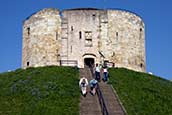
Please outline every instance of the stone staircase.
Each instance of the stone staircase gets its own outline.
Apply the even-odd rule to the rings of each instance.
[[[100,82],[99,83],[99,88],[103,98],[105,106],[106,106],[105,108],[107,109],[108,113],[104,112],[104,114],[103,115],[126,115],[126,112],[119,99],[116,93],[112,87],[110,86],[112,85],[107,84],[102,81]],[[102,115],[102,113],[101,106],[98,99],[98,95],[93,96],[89,94],[88,93],[86,97],[81,96],[80,101],[80,115]],[[92,76],[93,76],[89,68],[87,67],[83,69],[80,69],[80,77],[81,77],[85,76],[88,80],[89,82],[91,78],[92,80]],[[87,88],[88,90],[90,89],[88,88]]]
[[[87,93],[86,97],[83,97],[81,94],[80,101],[80,115],[99,115],[103,114],[101,112],[100,104],[99,106],[99,101],[97,95],[93,96],[89,93],[90,89],[89,90],[89,85],[87,88],[88,95]],[[88,68],[83,68],[85,69],[80,69],[80,77],[84,77],[83,76],[87,78],[89,82],[92,78],[92,75]]]
[[[120,102],[120,101],[117,96],[116,92],[114,92],[114,91],[110,85],[102,82],[98,84],[100,85],[99,86],[101,90],[104,100],[108,113],[108,115],[125,115],[125,111]]]

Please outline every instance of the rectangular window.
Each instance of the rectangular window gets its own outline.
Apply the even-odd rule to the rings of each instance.
[[[140,28],[140,32],[139,39],[142,39],[142,30],[143,32],[142,28]]]
[[[92,16],[94,21],[96,18],[96,14],[93,14]]]
[[[56,40],[58,40],[58,32],[56,32]]]
[[[29,66],[29,62],[27,62],[27,68]]]
[[[118,32],[116,32],[116,40],[118,40],[118,36],[119,36]]]
[[[71,31],[73,31],[73,26],[71,26]]]
[[[88,47],[92,47],[92,39],[89,39],[85,40],[85,46]]]
[[[29,28],[28,26],[27,31],[28,37],[30,34],[30,26]]]
[[[85,31],[85,46],[88,47],[92,47],[92,32],[90,31]]]
[[[79,35],[79,39],[82,39],[82,32],[80,30]]]
[[[116,32],[116,36],[118,37],[118,32]]]

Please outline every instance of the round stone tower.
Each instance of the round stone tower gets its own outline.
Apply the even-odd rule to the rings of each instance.
[[[144,24],[141,18],[137,15],[133,13],[127,11],[117,10],[108,10],[108,34],[109,42],[108,40],[104,45],[104,47],[108,46],[109,49],[107,51],[103,51],[108,53],[106,54],[109,59],[110,60],[115,63],[117,67],[125,67],[131,69],[133,69],[139,71],[146,71],[145,54],[145,31]]]
[[[70,9],[62,11],[60,15],[58,10],[52,9],[44,9],[37,13],[33,15],[27,20],[24,22],[23,29],[23,67],[32,66],[58,65],[67,66],[76,66],[83,67],[87,65],[98,63],[108,63],[114,63],[115,67],[124,67],[138,71],[146,71],[145,56],[145,33],[144,24],[141,18],[137,15],[128,11],[122,10],[110,9],[112,10],[105,10],[89,8],[81,8],[79,9]]]
[[[59,57],[59,50],[61,46],[60,42],[61,36],[61,20],[59,12],[57,9],[52,9],[48,8],[50,9],[44,9],[34,14],[24,21],[23,26],[23,43],[22,62],[22,68],[31,67],[50,65],[58,65],[57,61]]]

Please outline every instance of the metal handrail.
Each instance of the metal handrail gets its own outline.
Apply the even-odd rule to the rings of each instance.
[[[102,110],[102,114],[104,115],[108,115],[108,113],[104,100],[102,93],[98,84],[97,85],[97,89],[96,90],[99,100],[100,105]]]
[[[96,92],[97,92],[98,97],[101,108],[102,112],[103,115],[108,115],[108,113],[104,100],[102,93],[100,89],[99,84],[97,84]],[[92,77],[94,77],[93,68],[90,67],[91,73],[92,73]]]
[[[58,61],[60,66],[66,65],[71,66],[77,66],[78,64],[77,60],[56,60]]]

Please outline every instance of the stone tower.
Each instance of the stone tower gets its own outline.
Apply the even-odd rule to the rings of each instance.
[[[44,9],[34,14],[24,21],[23,28],[23,44],[22,63],[22,67],[25,68],[29,66],[33,67],[38,66],[53,65],[57,65],[57,57],[59,53],[58,53],[61,46],[61,42],[60,44],[61,38],[61,19],[59,13],[59,11],[55,9]]]
[[[145,56],[145,35],[144,24],[141,18],[137,15],[128,11],[120,10],[105,10],[89,8],[82,8],[80,9],[68,9],[60,12],[56,9],[44,9],[34,14],[24,21],[23,28],[23,45],[22,66],[23,68],[30,67],[51,65],[74,66],[78,66],[83,68],[85,64],[105,63],[109,64],[114,63],[116,67],[124,67],[138,71],[146,71]]]

